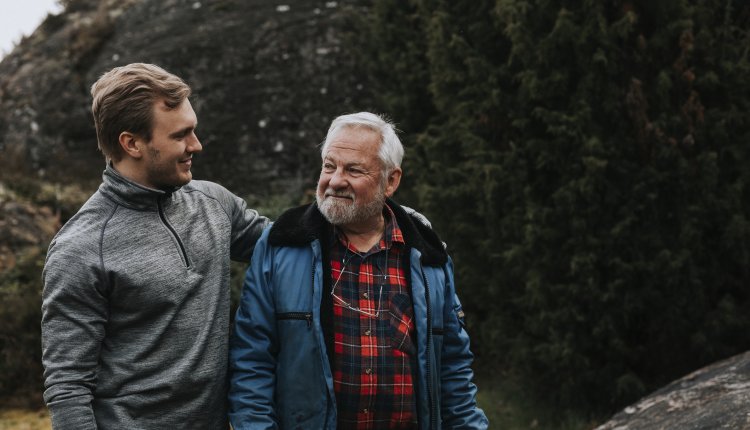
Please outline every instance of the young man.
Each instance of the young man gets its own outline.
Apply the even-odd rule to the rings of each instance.
[[[192,156],[203,149],[196,135],[197,120],[188,98],[191,89],[178,77],[150,64],[132,64],[106,72],[92,87],[93,112],[99,147],[108,160],[99,189],[51,242],[44,270],[42,340],[46,390],[44,395],[55,429],[121,428],[126,429],[226,429],[227,353],[230,302],[229,259],[248,261],[254,245],[269,220],[246,207],[245,202],[215,183],[191,180]]]
[[[317,190],[317,203],[288,210],[259,239],[246,279],[231,346],[230,420],[235,430],[279,428],[326,429],[396,429],[487,428],[488,422],[482,410],[477,407],[468,336],[464,329],[463,314],[454,286],[452,263],[437,235],[390,199],[400,184],[403,149],[392,125],[374,114],[364,112],[335,118],[322,148],[323,163]]]

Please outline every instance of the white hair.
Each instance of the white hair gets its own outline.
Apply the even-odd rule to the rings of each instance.
[[[382,116],[368,112],[361,112],[351,114],[341,115],[333,120],[321,148],[321,156],[325,157],[326,152],[330,143],[339,131],[345,128],[352,128],[363,127],[376,132],[380,135],[379,157],[384,166],[386,175],[396,168],[401,166],[404,153],[403,146],[396,133],[394,124],[389,121]]]

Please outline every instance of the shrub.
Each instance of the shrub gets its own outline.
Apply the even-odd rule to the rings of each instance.
[[[10,396],[19,390],[25,391],[32,387],[42,388],[41,339],[40,327],[41,315],[41,275],[46,247],[28,248],[18,259],[15,267],[6,272],[0,273],[0,346],[0,397]]]

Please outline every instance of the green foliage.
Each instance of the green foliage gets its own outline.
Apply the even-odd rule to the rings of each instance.
[[[42,388],[42,380],[40,325],[41,317],[41,275],[44,259],[45,247],[31,248],[18,258],[16,266],[9,271],[0,273],[0,346],[0,397],[11,395],[18,390],[26,390],[30,387]]]
[[[488,367],[476,369],[476,381],[479,386],[477,397],[478,406],[482,408],[491,424],[491,428],[496,428],[506,430],[526,430],[530,429],[547,430],[572,430],[591,429],[595,427],[597,423],[583,416],[570,412],[561,413],[548,405],[537,402],[517,376]]]
[[[90,190],[86,190],[84,186],[73,184],[64,185],[57,183],[42,181],[19,175],[10,175],[6,177],[0,174],[0,203],[7,200],[28,202],[38,206],[46,206],[52,209],[55,213],[60,215],[61,223],[65,222],[74,215],[96,189],[94,185],[89,185]]]
[[[748,145],[750,138],[750,42],[750,7],[739,1],[707,1],[619,2],[520,0],[427,0],[402,2],[377,0],[362,37],[370,42],[360,61],[377,76],[390,76],[376,95],[382,109],[406,127],[405,193],[418,199],[414,205],[426,213],[446,241],[456,262],[458,290],[470,316],[470,331],[479,357],[512,368],[542,399],[558,406],[593,413],[613,411],[676,377],[712,361],[750,348],[750,298],[744,286],[750,281],[748,243],[750,236]],[[410,74],[396,73],[407,64]]]

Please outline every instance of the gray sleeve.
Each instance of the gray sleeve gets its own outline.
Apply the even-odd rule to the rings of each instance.
[[[50,246],[43,273],[42,322],[42,360],[44,368],[45,387],[44,398],[51,415],[53,429],[97,429],[91,404],[97,380],[97,370],[101,343],[104,336],[106,322],[108,318],[108,301],[101,293],[101,278],[99,274],[99,259],[97,249],[87,249],[83,246],[66,246],[53,242]]]
[[[224,209],[230,221],[232,228],[230,254],[232,260],[245,262],[249,262],[255,245],[262,233],[264,228],[272,222],[266,217],[259,215],[256,210],[248,208],[246,202],[220,185],[212,182],[199,181],[201,186],[205,186],[212,196],[218,200]]]
[[[258,214],[256,210],[248,208],[246,202],[242,199],[234,195],[231,195],[234,201],[232,215],[232,231],[231,254],[232,260],[249,262],[256,243],[260,237],[264,228],[270,224],[270,220],[267,218]]]

